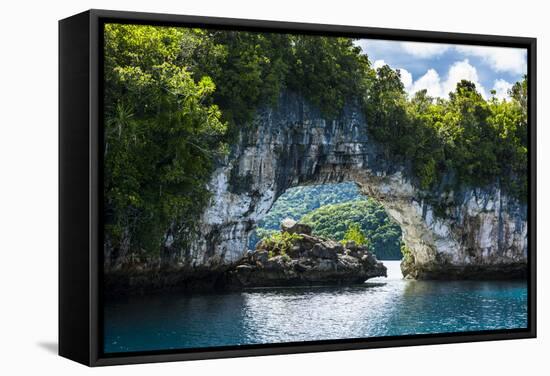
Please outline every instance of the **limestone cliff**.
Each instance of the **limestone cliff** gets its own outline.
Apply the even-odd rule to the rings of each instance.
[[[402,228],[404,241],[410,252],[402,266],[405,275],[414,278],[506,277],[524,275],[527,258],[527,206],[504,194],[497,184],[482,188],[464,187],[450,191],[439,190],[423,191],[414,186],[407,164],[394,162],[384,149],[368,136],[368,121],[361,111],[354,111],[352,106],[347,107],[337,120],[328,121],[299,97],[285,92],[275,108],[267,108],[260,111],[249,131],[242,134],[230,157],[221,163],[213,174],[209,187],[213,196],[201,219],[201,233],[187,256],[193,265],[207,265],[213,261],[227,263],[237,261],[247,249],[247,240],[257,221],[268,212],[275,200],[288,188],[300,185],[347,181],[355,181],[365,193],[378,199],[384,206],[389,214]]]
[[[248,239],[256,224],[269,210],[277,198],[288,188],[299,185],[355,181],[364,193],[379,200],[393,219],[401,226],[408,253],[402,264],[403,273],[410,278],[502,278],[523,276],[526,272],[527,254],[527,207],[502,191],[497,183],[481,188],[476,187],[444,188],[428,191],[417,189],[406,162],[396,162],[383,147],[369,137],[369,120],[352,106],[347,106],[339,118],[329,121],[324,118],[301,98],[290,93],[282,93],[276,106],[259,110],[253,123],[241,133],[229,156],[219,162],[211,178],[208,188],[212,194],[209,204],[200,217],[199,234],[188,249],[176,249],[172,238],[168,236],[161,256],[162,262],[151,262],[145,269],[168,265],[172,271],[185,271],[184,275],[192,275],[194,271],[223,270],[241,258],[247,250]]]

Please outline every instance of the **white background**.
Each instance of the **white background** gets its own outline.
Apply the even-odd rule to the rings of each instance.
[[[166,375],[224,374],[255,375],[308,374],[329,375],[361,374],[408,375],[506,375],[541,374],[548,371],[550,354],[548,316],[549,273],[548,238],[550,202],[546,193],[549,181],[550,149],[543,149],[550,139],[546,123],[549,83],[548,40],[550,36],[548,10],[543,10],[545,1],[482,1],[478,0],[430,1],[410,0],[360,1],[342,0],[301,2],[297,0],[241,1],[182,0],[178,1],[150,0],[112,1],[7,1],[2,4],[0,26],[0,338],[0,375],[37,374],[68,375],[94,374],[143,375],[154,373]],[[460,32],[538,37],[538,164],[539,194],[538,201],[539,339],[523,340],[280,356],[114,367],[90,369],[55,355],[57,339],[57,32],[57,20],[90,8],[99,8],[245,18]]]

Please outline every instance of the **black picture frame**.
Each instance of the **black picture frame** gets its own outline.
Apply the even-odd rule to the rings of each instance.
[[[99,10],[90,10],[59,21],[59,355],[89,366],[251,356],[389,347],[530,338],[536,337],[536,85],[536,39],[532,38],[346,26],[146,13]],[[301,33],[394,40],[527,48],[528,54],[529,139],[528,152],[529,174],[528,221],[528,328],[524,329],[353,339],[292,343],[220,347],[201,349],[156,351],[133,353],[104,354],[102,350],[102,189],[101,147],[102,143],[102,62],[103,26],[105,22],[187,26],[277,32]]]

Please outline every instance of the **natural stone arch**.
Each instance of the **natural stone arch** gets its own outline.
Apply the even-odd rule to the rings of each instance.
[[[459,191],[446,192],[418,190],[412,182],[409,166],[392,161],[385,149],[370,138],[368,131],[368,121],[361,111],[354,110],[353,106],[347,106],[338,119],[328,121],[316,110],[299,97],[290,93],[283,93],[277,106],[259,111],[252,125],[242,133],[231,154],[214,172],[209,186],[212,196],[210,204],[201,217],[200,232],[190,251],[181,256],[194,265],[228,264],[240,258],[246,250],[249,236],[258,221],[266,214],[279,196],[288,188],[300,185],[355,181],[365,193],[381,202],[390,216],[401,226],[404,241],[412,256],[401,266],[407,276],[417,278],[518,276],[525,274],[527,258],[527,206],[505,195],[497,184],[482,188],[464,188]]]

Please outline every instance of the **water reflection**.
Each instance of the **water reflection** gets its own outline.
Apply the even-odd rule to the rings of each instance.
[[[127,298],[120,301],[107,301],[105,305],[104,323],[105,327],[105,351],[135,351],[157,349],[166,349],[231,345],[240,344],[238,340],[241,330],[238,323],[245,321],[242,310],[246,298],[240,294],[210,294],[189,296],[177,294],[162,294]]]
[[[105,352],[129,351],[285,342],[464,331],[527,327],[527,286],[520,282],[474,282],[408,281],[401,279],[398,262],[388,262],[389,278],[373,280],[361,286],[282,289],[257,289],[234,293],[197,295],[172,294],[138,297],[105,303]]]

